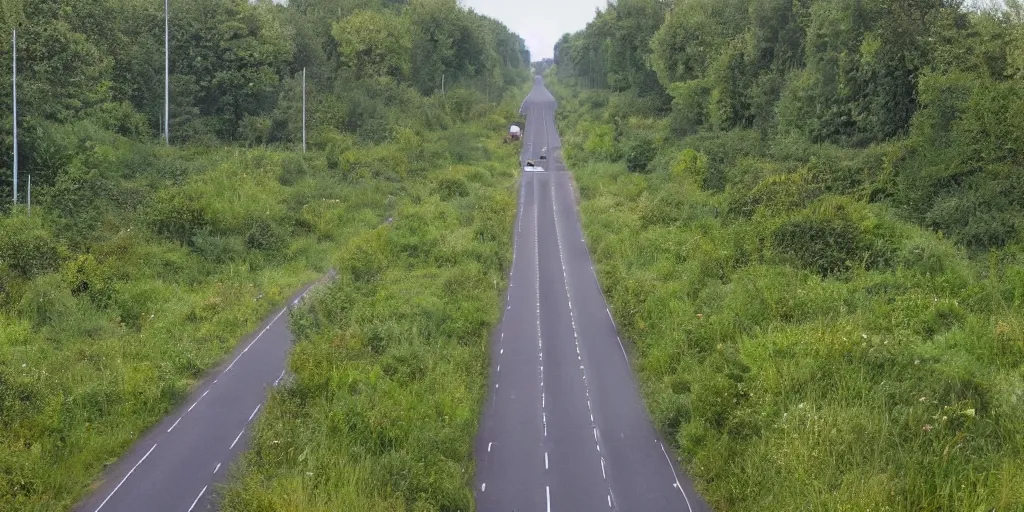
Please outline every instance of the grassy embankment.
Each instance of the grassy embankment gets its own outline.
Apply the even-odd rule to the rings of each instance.
[[[969,121],[951,125],[943,110],[964,97],[927,96],[911,138],[862,149],[846,149],[742,131],[704,133],[682,139],[657,134],[648,173],[627,172],[627,164],[640,157],[616,145],[608,111],[628,112],[606,93],[574,90],[550,82],[561,103],[559,116],[568,164],[579,182],[585,231],[617,322],[632,344],[639,383],[657,426],[676,447],[699,488],[717,510],[1024,510],[1024,271],[1019,243],[988,252],[965,250],[963,243],[997,230],[1015,210],[1003,210],[1002,216],[953,219],[950,238],[915,225],[915,209],[936,204],[929,194],[960,206],[979,200],[975,211],[994,208],[984,197],[999,198],[998,166],[967,179],[989,181],[972,194],[943,185],[945,162],[972,158],[997,141]],[[623,126],[625,133],[668,133],[663,120],[632,119]],[[974,143],[958,148],[950,140]]]
[[[292,317],[297,344],[289,365],[295,378],[272,396],[257,425],[251,449],[226,492],[223,505],[226,511],[317,510],[383,511],[406,510],[472,510],[473,440],[486,390],[489,335],[499,319],[501,297],[511,256],[511,231],[515,209],[518,145],[502,146],[494,135],[518,106],[518,98],[509,98],[500,116],[479,112],[485,120],[433,141],[467,153],[461,165],[428,171],[423,178],[409,183],[396,200],[394,222],[350,238],[336,261],[338,280],[314,293]]]
[[[485,333],[493,322],[507,247],[504,229],[515,206],[507,185],[514,169],[513,149],[480,142],[499,138],[512,109],[497,110],[471,93],[455,93],[446,108],[452,118],[476,119],[472,130],[458,127],[420,133],[400,128],[393,142],[371,145],[340,135],[320,137],[307,157],[273,150],[182,150],[153,147],[99,132],[88,125],[69,126],[55,138],[75,148],[66,183],[59,183],[51,195],[81,199],[34,207],[31,217],[18,210],[0,219],[0,438],[1,510],[48,511],[70,508],[105,465],[114,461],[141,433],[181,401],[195,383],[270,311],[299,286],[320,276],[334,262],[341,270],[340,283],[312,302],[311,311],[334,307],[341,314],[340,296],[348,297],[347,307],[383,322],[365,325],[361,340],[383,356],[381,363],[409,378],[430,375],[430,386],[402,391],[423,409],[434,399],[452,401],[450,450],[459,451],[471,432],[485,372]],[[381,352],[401,334],[445,341],[446,346]],[[306,313],[300,315],[296,331],[306,340],[332,318]],[[304,389],[313,344],[305,344],[297,353],[298,390]],[[377,396],[378,414],[404,406]],[[416,466],[390,460],[396,471],[414,471]],[[370,312],[396,316],[387,323]],[[426,353],[445,371],[437,374]],[[268,411],[271,418],[283,412],[277,405]],[[442,440],[432,438],[431,448],[443,448]],[[396,223],[381,228],[392,215]]]

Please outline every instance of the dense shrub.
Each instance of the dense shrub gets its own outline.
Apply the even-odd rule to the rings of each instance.
[[[646,173],[650,171],[651,163],[657,155],[657,149],[652,138],[644,136],[640,136],[627,143],[625,151],[625,159],[627,168],[630,172],[641,173]]]
[[[771,240],[774,251],[792,257],[800,266],[826,277],[845,273],[852,269],[875,269],[883,267],[890,262],[896,250],[893,229],[859,205],[827,198],[823,202],[810,209],[784,221],[772,231]]]
[[[62,257],[62,248],[52,233],[48,230],[40,216],[33,217],[23,214],[0,217],[0,266],[23,278],[30,278],[56,270],[60,264]]]

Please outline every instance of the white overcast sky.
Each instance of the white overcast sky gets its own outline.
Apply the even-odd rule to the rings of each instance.
[[[608,0],[459,0],[462,4],[473,9],[479,13],[499,20],[526,40],[533,61],[552,57],[554,45],[563,34],[578,31],[594,18],[596,9],[606,7]]]
[[[552,57],[554,45],[563,34],[575,32],[583,28],[594,18],[596,9],[605,9],[609,0],[458,0],[464,5],[484,15],[497,19],[525,39],[534,61]],[[273,0],[277,3],[286,3],[286,0]]]

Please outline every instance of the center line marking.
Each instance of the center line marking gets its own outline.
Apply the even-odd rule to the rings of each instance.
[[[189,408],[187,412],[191,412],[191,411],[199,402],[203,398],[208,394],[209,390],[208,388]]]
[[[256,414],[260,408],[262,404],[259,404],[254,410],[251,414],[248,420],[248,421],[252,421],[253,418]]]
[[[549,463],[548,452],[545,452],[545,469],[548,469],[549,467]]]
[[[150,454],[156,447],[158,445],[155,443],[146,453],[133,467],[118,484],[113,490],[100,505],[96,508],[95,512],[98,512],[117,491],[135,470]]]
[[[246,430],[243,428],[239,433],[231,444],[229,448],[229,452],[233,448],[238,441],[244,432]]]
[[[188,508],[189,512],[192,512],[200,498],[202,497],[205,492],[208,486],[204,486],[202,490],[201,490],[199,494],[193,502],[189,509]]]

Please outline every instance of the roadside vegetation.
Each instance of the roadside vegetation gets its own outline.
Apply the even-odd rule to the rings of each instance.
[[[290,444],[315,433],[328,433],[331,451],[288,454],[322,463],[314,478],[298,472],[312,495],[335,492],[318,484],[381,474],[393,488],[388,494],[361,492],[358,499],[466,504],[473,435],[486,376],[487,333],[496,320],[514,203],[515,149],[499,143],[524,93],[529,58],[522,41],[500,24],[444,0],[404,2],[293,0],[286,6],[240,0],[174,1],[172,5],[171,148],[159,142],[162,107],[162,5],[132,0],[49,0],[0,6],[0,32],[19,25],[19,131],[20,205],[11,206],[11,173],[0,176],[0,508],[44,512],[70,509],[106,467],[189,393],[190,388],[269,312],[299,287],[336,267],[339,280],[318,293],[292,321],[300,342],[292,362],[293,382],[266,410],[249,464],[236,480],[239,490],[264,477],[284,500],[295,497],[277,482],[294,482],[273,472],[290,467],[271,454],[274,428],[283,428]],[[301,153],[301,69],[308,70],[309,152]],[[0,118],[0,167],[11,169],[11,117],[7,109]],[[226,505],[252,511],[275,497],[257,493]],[[32,174],[32,213],[24,207],[26,176]],[[0,103],[10,104],[10,87],[0,92]],[[369,463],[364,454],[391,448]],[[338,418],[354,422],[349,430],[339,429]],[[10,68],[2,66],[0,81],[10,80]],[[339,452],[353,465],[334,464]],[[416,446],[397,450],[399,440]]]
[[[600,13],[585,30],[562,38],[547,79],[558,100],[565,157],[579,184],[585,231],[616,319],[633,346],[635,367],[648,408],[715,510],[1024,510],[1024,287],[1021,129],[1024,28],[1019,4],[984,11],[949,2],[677,0],[671,6],[652,0],[621,0]]]
[[[289,365],[294,377],[282,390],[274,393],[255,430],[253,445],[222,504],[227,511],[322,510],[472,510],[473,442],[486,392],[489,336],[498,321],[511,255],[511,228],[516,207],[517,148],[490,143],[476,149],[495,155],[487,162],[476,160],[428,174],[425,179],[408,187],[396,206],[393,222],[350,239],[337,259],[338,279],[313,294],[293,316],[292,326],[298,341]],[[492,136],[504,121],[499,117],[494,126],[472,128],[453,144],[465,145]],[[507,103],[511,114],[518,105],[519,95]]]

